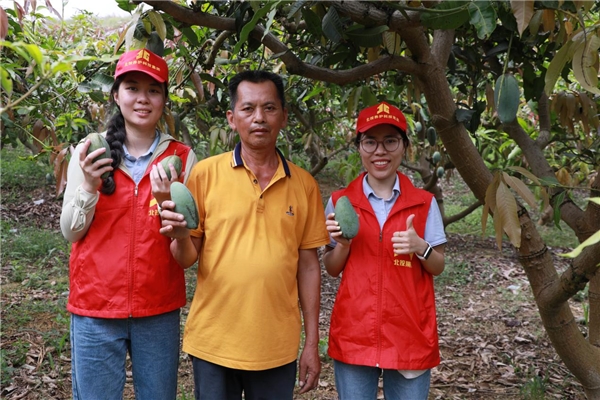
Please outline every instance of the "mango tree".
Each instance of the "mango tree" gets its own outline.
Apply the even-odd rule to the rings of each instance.
[[[570,188],[557,180],[558,166],[571,177],[587,168],[589,175],[583,179],[593,197],[598,197],[598,141],[597,88],[599,27],[592,1],[444,1],[358,2],[341,1],[255,2],[193,2],[190,7],[172,2],[147,2],[181,33],[179,41],[198,41],[198,31],[206,32],[210,38],[199,44],[219,55],[221,65],[244,67],[244,59],[255,52],[262,56],[265,64],[287,75],[307,78],[324,91],[333,86],[354,85],[353,92],[336,103],[352,112],[377,100],[386,98],[415,111],[413,119],[434,127],[447,156],[477,198],[492,215],[498,241],[507,234],[529,279],[543,324],[556,351],[569,369],[581,383],[587,396],[598,400],[600,395],[600,244],[585,247],[565,271],[559,274],[553,262],[554,252],[545,245],[527,208],[540,206],[528,186],[536,186],[540,198],[547,198],[556,215],[567,223],[579,240],[583,241],[600,229],[600,207],[591,201],[581,209],[569,197]],[[586,338],[576,323],[567,300],[589,284],[589,333]],[[487,128],[485,135],[503,137],[512,144],[498,152],[503,160],[492,171],[482,156],[481,126]],[[357,86],[370,90],[375,96],[356,97]],[[564,78],[565,91],[554,92],[555,82]],[[520,165],[511,162],[519,152]]]

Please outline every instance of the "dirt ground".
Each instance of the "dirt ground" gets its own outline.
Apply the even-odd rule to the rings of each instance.
[[[446,271],[436,279],[436,293],[441,356],[441,364],[433,370],[430,399],[585,399],[581,387],[557,356],[541,324],[527,279],[512,250],[508,246],[499,252],[492,240],[480,236],[448,235]],[[21,325],[3,323],[1,332],[2,374],[12,374],[12,379],[1,388],[2,399],[70,399],[70,357],[68,339],[60,351],[47,343],[48,334],[52,334],[68,338],[68,324],[58,318],[56,312],[41,311]],[[56,309],[64,306],[67,293],[52,290],[53,284],[47,285],[47,289],[33,288],[25,282],[12,282],[7,278],[13,272],[10,258],[2,260],[1,285],[2,322],[5,322],[8,310],[25,302],[57,305]],[[328,323],[339,281],[330,277],[323,271],[320,325],[322,342],[322,371],[318,389],[304,395],[296,395],[297,399],[337,400],[331,361],[325,354]],[[36,205],[2,206],[2,219],[18,220],[48,229],[58,229],[59,203],[49,190],[36,196],[46,201]],[[180,399],[191,399],[193,392],[192,367],[186,356],[182,353],[180,367]],[[10,359],[11,349],[19,343],[26,343],[28,350],[19,364]],[[572,307],[577,318],[583,315],[581,303],[573,302]],[[129,376],[125,399],[133,398],[131,380]],[[58,254],[54,258],[66,266],[67,254]],[[188,298],[193,289],[190,284]],[[187,306],[182,313],[185,319]]]

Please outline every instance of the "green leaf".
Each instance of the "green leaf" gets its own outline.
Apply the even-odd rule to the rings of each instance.
[[[310,8],[302,8],[302,15],[306,23],[307,30],[314,36],[318,38],[322,36],[321,20],[317,14]]]
[[[245,24],[241,31],[240,36],[240,40],[236,44],[233,50],[234,55],[238,54],[240,50],[242,45],[248,41],[248,38],[253,29],[255,28],[261,18],[265,16],[272,8],[276,6],[280,2],[268,2],[265,6],[261,8],[254,14],[252,18],[249,22]]]
[[[287,17],[288,19],[292,19],[297,12],[298,10],[302,10],[303,18],[304,16],[304,11],[307,7],[302,7],[309,1],[307,0],[299,0],[294,3],[290,8]]]
[[[544,90],[549,96],[552,92],[558,78],[561,75],[562,71],[567,63],[572,57],[576,49],[573,41],[568,41],[564,46],[560,48],[554,57],[551,61],[548,67],[545,77],[545,85]]]
[[[563,202],[566,195],[566,191],[561,191],[553,200],[553,205],[552,206],[554,210],[553,217],[553,221],[556,227],[560,230],[563,230],[560,226],[561,215],[560,210],[560,206]]]
[[[345,34],[352,42],[361,47],[367,47],[365,48],[375,47],[381,45],[383,41],[382,33],[388,31],[389,27],[385,25],[381,26],[377,26],[372,28],[366,28],[361,25],[359,25],[353,29],[346,30]]]
[[[468,8],[469,1],[463,0],[450,0],[448,1],[440,2],[434,9],[425,11],[421,14],[421,21],[426,28],[437,29],[455,29],[465,24],[470,19]]]
[[[277,12],[277,8],[273,8],[269,13],[268,16],[267,21],[264,32],[262,38],[263,39],[270,31],[271,26],[273,23]]]
[[[322,21],[322,29],[323,33],[328,39],[337,44],[342,40],[342,33],[343,27],[339,15],[334,7],[330,7]]]
[[[123,10],[131,13],[137,6],[137,4],[131,3],[130,0],[116,0],[116,1],[118,4],[119,8],[123,9]]]
[[[497,15],[494,8],[489,0],[476,0],[476,1],[469,3],[468,9],[470,17],[470,23],[477,29],[477,35],[479,39],[484,39],[490,36],[493,31],[495,30],[496,26]]]
[[[39,47],[33,44],[25,44],[24,46],[33,59],[40,68],[43,66],[43,56],[41,51]]]
[[[373,93],[369,87],[365,86],[366,87],[363,87],[361,95],[363,104],[366,108],[368,106],[375,105],[378,101],[378,100],[374,93]]]
[[[215,77],[209,74],[205,73],[200,73],[199,75],[202,80],[211,82],[217,86],[223,89],[227,89],[225,85],[222,81]]]
[[[357,109],[360,97],[362,87],[354,87],[356,88],[352,88],[349,94],[348,99],[347,110],[347,114],[348,118],[352,118],[352,116]]]
[[[180,30],[183,34],[188,40],[190,44],[194,47],[199,47],[201,46],[196,33],[191,27],[185,27]]]
[[[539,179],[540,184],[543,186],[551,187],[555,187],[560,186],[560,183],[555,176],[550,176],[546,177],[543,177]]]
[[[32,59],[30,55],[24,48],[25,44],[22,42],[16,42],[0,41],[0,48],[4,47],[8,47],[28,62],[31,62]]]
[[[304,102],[315,96],[316,96],[326,89],[324,86],[321,86],[320,85],[313,87],[313,88],[310,93],[303,97],[302,100]]]
[[[52,67],[52,72],[53,74],[65,72],[71,70],[73,66],[73,63],[69,62],[68,63],[64,62],[57,62],[59,63],[55,63]]]
[[[1,66],[0,67],[0,84],[3,90],[9,98],[11,96],[13,88],[13,83],[9,76],[8,72]]]

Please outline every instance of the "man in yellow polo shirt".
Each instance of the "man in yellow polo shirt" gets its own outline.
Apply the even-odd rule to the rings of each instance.
[[[241,400],[243,392],[246,400],[261,399],[292,400],[297,370],[296,362],[303,319],[305,334],[305,344],[299,360],[298,380],[301,394],[317,386],[321,367],[318,352],[318,327],[320,292],[320,265],[316,249],[329,242],[320,192],[317,183],[309,173],[287,161],[276,147],[277,136],[287,122],[283,84],[279,75],[263,71],[245,71],[230,79],[231,108],[227,113],[228,124],[239,134],[240,140],[234,151],[208,158],[198,163],[191,172],[187,184],[197,202],[200,218],[199,229],[187,230],[182,215],[173,212],[174,202],[166,201],[162,203],[163,234],[174,238],[170,249],[181,266],[186,268],[198,261],[197,286],[184,331],[183,350],[192,356],[196,400]]]

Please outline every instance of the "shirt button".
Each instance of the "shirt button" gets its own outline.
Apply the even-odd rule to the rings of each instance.
[[[258,182],[255,178],[253,181],[254,184],[257,184]]]

